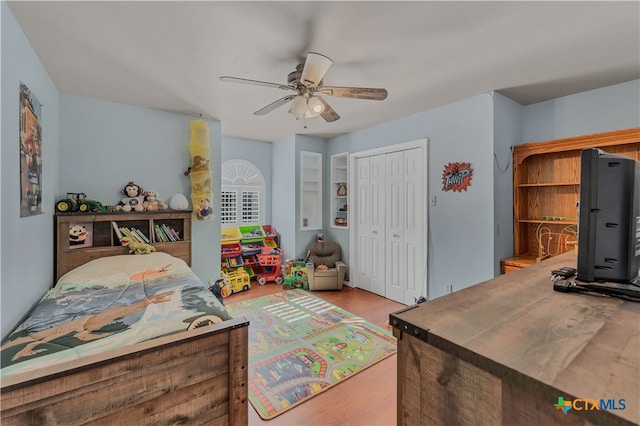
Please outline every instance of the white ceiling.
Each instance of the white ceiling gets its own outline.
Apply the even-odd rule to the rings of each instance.
[[[331,137],[496,90],[524,105],[640,78],[640,1],[610,2],[462,2],[458,1],[382,2],[277,2],[163,1],[107,2],[9,1],[9,6],[60,93],[64,93],[220,120],[225,135],[272,142],[295,133]],[[264,87],[219,82],[219,76],[228,75],[283,84],[308,51],[322,53],[334,61],[325,78],[325,85],[387,88],[389,95],[384,102],[324,97],[342,118],[330,124],[319,118],[308,120],[308,130],[288,112],[288,105],[260,117],[252,113],[290,92]]]

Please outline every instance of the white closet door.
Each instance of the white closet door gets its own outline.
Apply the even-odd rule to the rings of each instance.
[[[425,295],[426,271],[426,258],[425,254],[426,246],[425,232],[426,228],[425,218],[427,191],[424,186],[426,170],[424,159],[423,148],[415,148],[404,152],[404,210],[403,238],[405,266],[404,293],[404,304],[413,304],[416,298]]]
[[[370,266],[370,291],[381,296],[385,296],[385,269],[387,265],[385,237],[386,239],[386,213],[385,206],[388,201],[386,193],[386,172],[385,155],[375,155],[370,158],[370,190],[371,198],[370,211],[370,228],[371,232],[369,241],[371,253]]]
[[[405,304],[412,304],[418,296],[426,296],[426,231],[427,227],[426,192],[426,144],[382,153],[373,152],[354,159],[355,181],[352,185],[356,190],[354,205],[355,220],[351,241],[355,251],[355,273],[352,277],[355,286]]]
[[[403,159],[405,154],[401,151],[386,154],[387,173],[386,178],[386,193],[387,197],[386,208],[387,218],[386,225],[387,257],[385,291],[385,297],[404,304],[404,286],[406,261],[404,253],[404,221],[405,199],[403,183],[404,179],[404,168]]]
[[[370,157],[356,158],[356,204],[355,208],[356,218],[355,228],[356,232],[357,256],[357,261],[355,275],[353,278],[355,287],[370,291],[371,261],[371,228],[370,224],[371,208],[370,169]]]

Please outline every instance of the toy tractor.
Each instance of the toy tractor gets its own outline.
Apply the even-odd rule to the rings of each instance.
[[[56,211],[61,213],[78,212],[106,212],[109,210],[98,201],[86,199],[86,193],[67,193],[67,198],[60,200],[56,203]]]

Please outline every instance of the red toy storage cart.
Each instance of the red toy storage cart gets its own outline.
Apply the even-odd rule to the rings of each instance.
[[[262,270],[257,276],[257,281],[260,285],[264,285],[267,282],[273,281],[277,284],[283,284],[282,269],[282,253],[278,248],[264,247],[261,254],[257,254],[258,262]]]

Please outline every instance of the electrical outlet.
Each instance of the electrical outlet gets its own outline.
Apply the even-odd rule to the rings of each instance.
[[[446,284],[446,292],[447,294],[451,294],[453,291],[453,286],[452,284],[448,284],[447,286]]]

